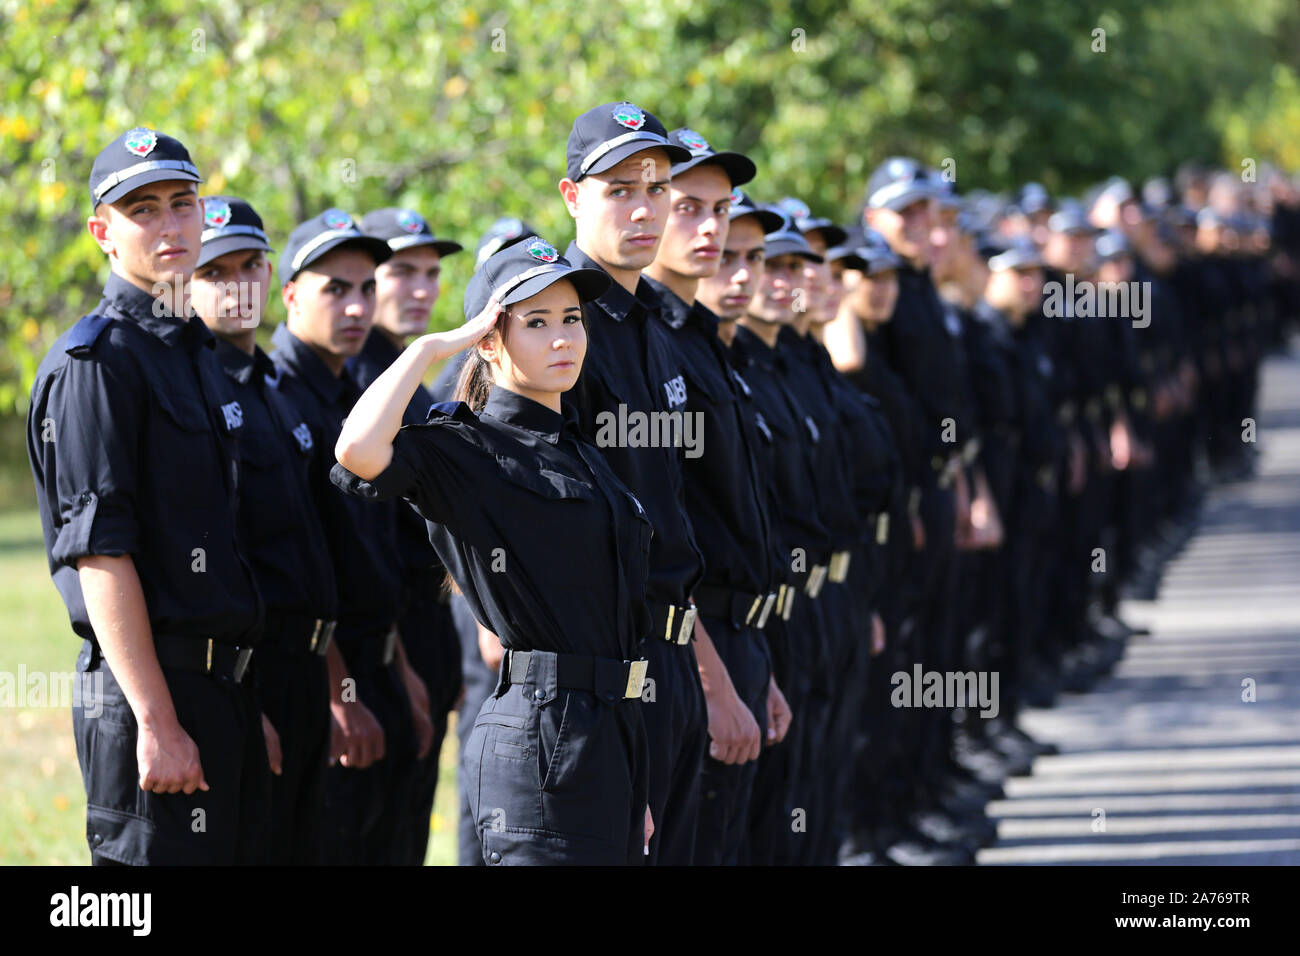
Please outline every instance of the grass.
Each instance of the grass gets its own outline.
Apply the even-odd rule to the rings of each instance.
[[[85,836],[85,799],[73,741],[70,710],[66,707],[18,707],[7,701],[0,709],[0,864],[75,865],[89,863]],[[34,509],[0,512],[0,619],[7,624],[0,632],[0,672],[17,675],[22,666],[29,673],[71,671],[81,644],[69,627],[66,612],[48,574],[38,514]],[[440,756],[440,776],[426,865],[455,865],[458,809],[456,784],[457,741],[453,719]],[[23,497],[5,496],[30,506],[34,496],[29,484]]]

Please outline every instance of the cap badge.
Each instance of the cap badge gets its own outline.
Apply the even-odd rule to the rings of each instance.
[[[322,220],[327,227],[334,230],[342,230],[352,228],[353,224],[352,218],[345,212],[336,208],[332,208],[325,211],[322,215]]]
[[[791,197],[787,197],[780,200],[778,204],[785,213],[790,217],[797,220],[811,218],[811,212],[808,206],[799,199]]]
[[[406,209],[398,210],[396,217],[397,224],[405,231],[413,234],[421,232],[424,226],[422,218],[416,212]]]
[[[127,132],[124,141],[125,148],[135,156],[142,157],[149,155],[157,145],[157,134],[150,128],[138,127]]]
[[[559,255],[556,249],[543,239],[535,239],[527,245],[526,250],[531,256],[543,262],[550,263],[557,261]]]
[[[220,228],[226,226],[231,221],[232,211],[230,205],[226,200],[219,198],[206,198],[204,202],[204,218],[205,226],[212,228]]]
[[[630,103],[625,102],[617,105],[614,109],[612,114],[614,119],[621,125],[632,130],[640,130],[645,122],[645,114],[641,109]]]
[[[678,132],[678,138],[681,143],[692,151],[711,151],[710,145],[704,138],[694,131],[688,128],[684,128]]]
[[[734,187],[730,194],[730,200],[733,205],[738,205],[744,202],[745,197],[739,187]]]

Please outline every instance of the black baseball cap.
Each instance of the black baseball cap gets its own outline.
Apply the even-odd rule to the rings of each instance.
[[[746,194],[738,188],[733,188],[731,195],[731,204],[728,221],[732,222],[747,215],[756,216],[765,235],[781,228],[786,220],[783,215],[765,207],[757,204]]]
[[[775,213],[782,216],[782,223],[781,227],[765,235],[765,255],[769,260],[779,256],[794,254],[819,263],[823,262],[824,258],[813,250],[802,233],[798,231],[792,219],[782,213],[778,207],[768,207]]]
[[[757,171],[755,164],[745,155],[732,151],[718,152],[698,133],[687,127],[682,127],[669,132],[668,137],[670,142],[687,150],[690,154],[690,159],[672,164],[671,171],[674,177],[700,165],[709,164],[718,165],[727,173],[733,188],[752,181]]]
[[[279,273],[282,284],[287,284],[303,269],[329,252],[344,245],[351,245],[370,253],[377,265],[390,258],[392,253],[386,240],[364,234],[349,214],[337,208],[331,208],[296,227],[290,235],[279,263]]]
[[[1095,239],[1095,249],[1098,259],[1102,261],[1109,261],[1132,254],[1131,247],[1123,233],[1118,230],[1106,230]]]
[[[1031,215],[1045,210],[1049,211],[1054,207],[1049,193],[1043,185],[1037,182],[1027,182],[1021,188],[1016,203],[1017,208],[1026,215]]]
[[[537,231],[520,219],[512,217],[501,217],[494,221],[479,239],[476,249],[476,268],[481,266],[492,254],[513,244],[526,236],[536,235]]]
[[[960,210],[964,208],[965,202],[962,197],[958,195],[953,181],[947,179],[936,169],[928,169],[927,174],[934,189],[934,197],[941,207]]]
[[[229,253],[244,250],[272,251],[261,217],[247,201],[229,196],[203,196],[204,222],[201,248],[197,266],[202,266],[213,260]]]
[[[1062,200],[1058,209],[1048,220],[1048,229],[1052,232],[1074,234],[1094,234],[1099,231],[1091,222],[1082,203],[1072,199]]]
[[[186,148],[177,139],[145,127],[135,127],[117,137],[96,156],[89,179],[89,189],[92,209],[100,203],[112,203],[139,187],[150,183],[171,180],[182,180],[200,183],[202,179]]]
[[[1027,236],[1017,236],[1006,241],[999,246],[988,250],[988,266],[991,271],[1001,271],[1009,269],[1040,268],[1044,265],[1041,254],[1036,244]]]
[[[670,141],[664,126],[655,116],[628,101],[600,105],[575,118],[568,140],[567,151],[567,177],[576,182],[589,175],[605,171],[638,152],[653,148],[666,149],[671,164],[686,162],[693,157],[689,150]]]
[[[885,208],[898,211],[919,200],[937,198],[937,192],[928,171],[917,161],[908,157],[891,157],[879,165],[868,180],[866,203],[866,208]]]
[[[902,264],[902,259],[892,250],[884,236],[875,229],[864,228],[861,240],[854,250],[856,255],[867,262],[866,275],[873,275],[883,272],[898,269]]]
[[[794,197],[784,197],[775,204],[794,224],[799,231],[806,236],[809,232],[821,231],[823,240],[829,248],[842,244],[847,236],[846,231],[829,219],[814,217],[806,203]]]
[[[603,270],[573,267],[551,244],[535,235],[528,235],[488,256],[469,281],[465,292],[464,309],[467,321],[482,312],[494,294],[501,305],[507,305],[532,297],[562,278],[573,282],[581,300],[585,301],[599,297],[610,287],[611,279]]]
[[[423,216],[411,209],[396,207],[386,207],[368,213],[361,219],[360,230],[365,234],[383,239],[394,253],[401,250],[418,246],[430,246],[442,257],[461,251],[464,247],[460,243],[450,240],[437,238]]]

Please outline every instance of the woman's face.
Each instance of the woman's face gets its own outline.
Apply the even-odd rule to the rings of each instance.
[[[576,383],[585,356],[587,341],[578,294],[570,281],[562,278],[533,296],[507,306],[507,315],[493,335],[479,345],[481,352],[491,365],[494,383],[547,405],[543,396],[566,392]]]

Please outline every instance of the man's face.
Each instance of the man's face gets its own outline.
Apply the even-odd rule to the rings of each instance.
[[[440,294],[441,256],[430,246],[419,246],[398,251],[375,269],[376,287],[374,325],[400,340],[423,334],[427,329],[432,309]]]
[[[607,171],[589,176],[576,183],[566,179],[560,183],[569,213],[575,218],[579,246],[593,259],[616,270],[640,271],[654,261],[669,212],[671,167],[666,149],[654,148],[636,153]]]
[[[885,208],[867,210],[868,224],[881,233],[894,251],[914,265],[926,265],[929,257],[929,240],[931,229],[931,202],[927,199],[919,199],[896,211]]]
[[[670,272],[683,276],[700,279],[714,275],[718,270],[729,227],[731,183],[725,171],[717,165],[706,163],[686,171],[672,180],[670,190],[670,206],[661,242],[654,261]]]
[[[822,232],[814,230],[804,236],[814,252],[823,257],[823,261],[819,263],[806,258],[803,263],[805,279],[806,298],[803,306],[813,323],[821,323],[833,317],[834,313],[829,310],[830,300],[833,296],[838,306],[838,294],[831,291],[833,279],[829,264],[825,262],[824,257],[828,248]]]
[[[697,292],[698,300],[722,319],[728,320],[735,319],[744,314],[762,279],[765,269],[765,237],[759,222],[754,215],[744,215],[730,223],[719,267],[715,274],[701,280]]]
[[[1128,256],[1124,255],[1100,263],[1097,270],[1097,277],[1100,282],[1119,283],[1126,283],[1132,278],[1133,270],[1133,260]]]
[[[218,336],[231,337],[257,328],[261,323],[269,290],[271,264],[263,250],[238,250],[218,257],[197,268],[191,282],[191,302],[195,311],[211,331]]]
[[[871,275],[855,270],[844,270],[845,300],[856,317],[876,323],[889,322],[892,316],[898,295],[897,270],[889,269]]]
[[[953,259],[956,252],[954,245],[958,239],[956,225],[957,209],[938,206],[933,215],[932,226],[929,237],[930,263],[936,281],[943,281],[953,277],[956,267]]]
[[[343,247],[332,251],[311,264],[284,287],[283,294],[289,315],[289,328],[292,333],[319,352],[338,358],[348,358],[359,353],[372,324],[375,300],[375,262],[368,253],[358,249]]]
[[[1083,274],[1090,268],[1093,251],[1093,237],[1085,232],[1052,232],[1049,237],[1043,251],[1043,256],[1047,263],[1059,271],[1067,273]]]
[[[187,281],[200,254],[203,217],[195,183],[181,180],[167,180],[143,185],[112,204],[99,204],[86,225],[102,250],[116,261],[116,270],[139,286],[148,288],[160,284],[173,285]]]
[[[1029,312],[1036,307],[1041,299],[1043,286],[1043,271],[1037,267],[1021,269],[1003,269],[990,272],[985,297],[989,304],[1005,313],[1018,325]]]
[[[777,256],[766,260],[763,274],[756,293],[750,302],[747,311],[750,316],[763,321],[789,325],[794,319],[797,311],[805,311],[807,296],[807,275],[805,264],[808,260],[796,253]]]

